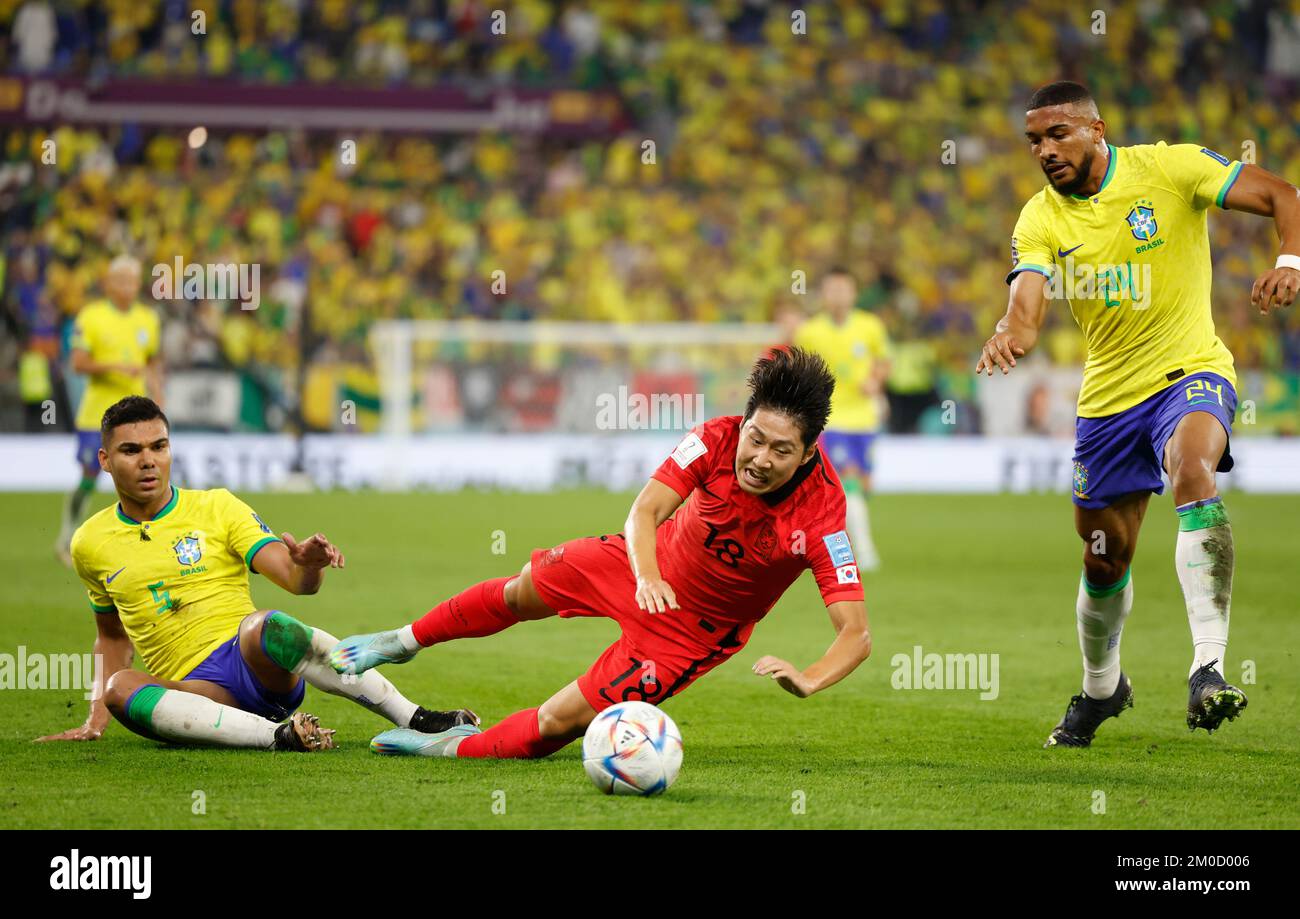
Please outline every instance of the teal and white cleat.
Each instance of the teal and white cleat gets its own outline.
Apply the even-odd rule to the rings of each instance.
[[[415,653],[406,649],[397,630],[383,632],[351,636],[340,641],[330,653],[330,664],[339,674],[360,674],[382,664],[397,664],[406,662],[414,657]]]
[[[386,731],[374,737],[370,745],[371,751],[381,755],[396,756],[455,757],[461,741],[466,737],[481,733],[476,725],[458,725],[440,733],[428,734],[410,729],[399,728]]]

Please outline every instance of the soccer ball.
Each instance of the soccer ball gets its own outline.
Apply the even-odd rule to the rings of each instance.
[[[605,794],[638,795],[647,796],[662,793],[675,781],[681,766],[683,746],[680,731],[671,718],[654,705],[638,700],[614,705],[601,713],[588,726],[582,746],[584,768],[594,785]]]

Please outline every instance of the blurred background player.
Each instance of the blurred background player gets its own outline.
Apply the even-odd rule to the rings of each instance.
[[[821,442],[841,475],[846,495],[847,528],[862,569],[877,570],[881,564],[871,533],[867,501],[872,482],[872,444],[881,425],[885,383],[890,371],[888,334],[882,321],[874,314],[855,308],[858,290],[855,278],[843,267],[833,267],[823,279],[820,290],[822,311],[802,324],[794,336],[795,343],[824,357],[836,379],[831,416]]]
[[[110,261],[103,279],[104,299],[93,301],[79,312],[73,330],[71,361],[72,369],[87,379],[76,417],[77,459],[82,473],[79,483],[67,497],[55,552],[65,565],[71,566],[70,544],[100,472],[98,453],[101,445],[100,422],[107,408],[128,395],[147,395],[162,405],[163,370],[160,349],[159,319],[154,310],[138,302],[143,270],[138,260],[122,254]]]
[[[97,669],[88,719],[82,726],[40,740],[96,740],[104,733],[110,713],[131,730],[148,738],[178,743],[308,752],[333,747],[332,732],[321,728],[316,717],[295,711],[305,697],[305,684],[352,700],[401,726],[428,732],[478,720],[468,711],[436,712],[415,705],[379,674],[340,678],[327,660],[337,639],[278,610],[257,610],[250,595],[249,572],[259,573],[288,593],[300,596],[318,593],[328,567],[343,568],[344,556],[322,533],[298,542],[287,532],[278,538],[250,507],[226,489],[181,490],[170,483],[171,453],[169,422],[157,404],[144,397],[130,396],[110,406],[103,416],[98,462],[112,476],[119,503],[96,514],[77,530],[71,548],[75,568],[86,588],[98,631],[93,651],[104,663]],[[134,650],[140,651],[147,672],[131,669]]]
[[[1070,284],[1069,307],[1087,342],[1088,354],[1078,404],[1073,479],[1076,529],[1086,546],[1076,606],[1084,685],[1044,745],[1089,746],[1100,723],[1134,704],[1131,683],[1119,666],[1122,627],[1133,605],[1132,560],[1150,495],[1163,493],[1162,470],[1168,474],[1178,519],[1175,561],[1195,648],[1189,674],[1188,727],[1212,732],[1247,706],[1246,695],[1222,678],[1228,636],[1235,543],[1214,474],[1232,470],[1229,437],[1237,403],[1233,357],[1217,335],[1210,306],[1212,269],[1206,214],[1211,205],[1274,218],[1281,249],[1275,266],[1258,277],[1250,295],[1261,314],[1292,304],[1300,287],[1300,190],[1257,166],[1234,162],[1197,144],[1115,146],[1106,142],[1106,126],[1088,89],[1063,80],[1040,88],[1028,99],[1024,135],[1049,184],[1027,202],[1013,231],[1009,305],[976,365],[976,372],[1007,372],[1036,345],[1054,293],[1047,281],[1093,276],[1090,286]]]

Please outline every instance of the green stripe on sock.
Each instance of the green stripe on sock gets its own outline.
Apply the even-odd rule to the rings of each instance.
[[[274,611],[265,618],[262,627],[262,647],[269,658],[290,673],[301,661],[310,647],[313,629],[281,611]]]
[[[1085,591],[1089,596],[1099,599],[1112,596],[1123,590],[1131,580],[1131,566],[1116,584],[1105,587],[1095,587],[1086,579],[1086,574],[1082,576],[1082,581]]]
[[[1179,521],[1179,530],[1183,532],[1194,531],[1224,525],[1229,522],[1222,501],[1216,500],[1211,503],[1195,505],[1178,511]]]
[[[137,690],[129,700],[127,714],[130,719],[143,727],[152,728],[152,713],[166,691],[162,686],[154,685],[146,685]]]

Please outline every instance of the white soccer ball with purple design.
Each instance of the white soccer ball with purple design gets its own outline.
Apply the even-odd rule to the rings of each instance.
[[[654,705],[639,701],[629,701],[612,706],[599,714],[589,725],[583,740],[583,766],[594,785],[605,794],[639,795],[646,796],[662,793],[675,781],[681,766],[683,747],[680,731],[671,718]]]

